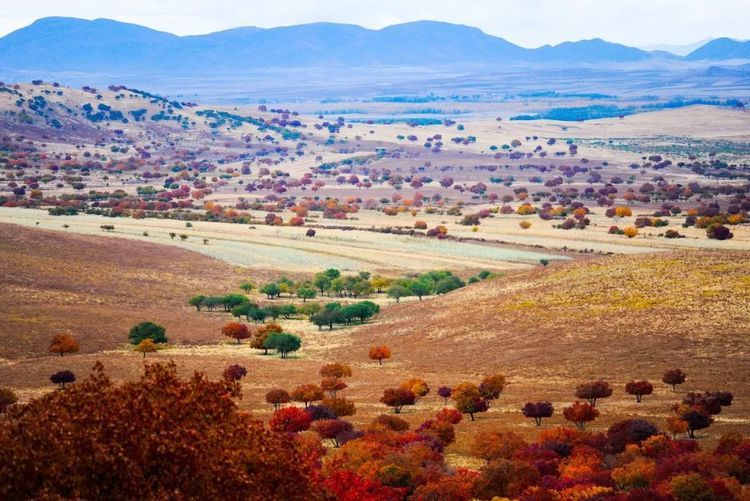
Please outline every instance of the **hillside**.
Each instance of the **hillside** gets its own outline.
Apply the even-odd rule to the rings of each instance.
[[[750,368],[746,362],[750,319],[750,255],[746,252],[683,252],[601,258],[512,273],[441,296],[401,304],[385,303],[381,313],[370,324],[322,332],[303,318],[280,321],[285,328],[303,337],[303,350],[290,361],[263,355],[246,344],[237,345],[220,336],[220,328],[230,317],[224,313],[195,312],[184,300],[197,291],[216,294],[234,290],[240,280],[250,278],[259,284],[279,275],[256,270],[244,273],[211,258],[163,245],[0,225],[0,257],[8,270],[0,283],[0,314],[4,320],[0,356],[0,377],[24,399],[50,391],[49,374],[64,368],[85,376],[95,361],[102,361],[116,380],[133,380],[141,373],[142,358],[124,347],[124,334],[133,323],[148,319],[164,324],[176,346],[148,358],[175,361],[184,376],[198,369],[215,378],[228,363],[240,363],[249,369],[241,406],[266,419],[272,411],[262,398],[269,388],[315,382],[321,363],[336,360],[350,364],[355,371],[347,394],[358,406],[352,421],[360,426],[386,410],[378,401],[384,389],[417,375],[432,387],[431,395],[401,415],[415,426],[445,405],[434,393],[439,386],[477,380],[484,374],[503,372],[510,381],[500,400],[474,424],[460,429],[454,452],[463,455],[476,431],[510,427],[531,438],[538,430],[518,412],[529,399],[550,399],[558,409],[573,399],[573,388],[583,380],[602,378],[612,383],[616,393],[602,406],[602,416],[591,429],[603,429],[623,417],[640,416],[661,424],[675,401],[687,390],[732,390],[736,401],[707,432],[711,441],[730,429],[746,433],[750,426]],[[50,334],[68,328],[81,341],[82,353],[62,358],[45,354]],[[621,388],[635,377],[651,379],[656,391],[640,405]],[[662,371],[677,365],[688,371],[688,381],[677,395],[660,382]],[[381,366],[366,359],[369,346],[386,343],[393,349],[393,358]],[[558,412],[549,422],[555,426],[566,423]]]
[[[124,333],[134,324],[149,319],[164,325],[173,339],[178,342],[208,341],[220,337],[219,330],[225,318],[205,316],[191,318],[192,307],[186,305],[186,297],[198,290],[217,293],[233,290],[243,277],[230,266],[198,254],[170,247],[143,243],[136,245],[116,238],[88,237],[1,224],[0,229],[0,258],[4,270],[0,278],[0,315],[3,319],[3,334],[0,338],[0,359],[45,355],[50,338],[54,333],[70,330],[79,338],[84,354],[121,347],[125,342]]]
[[[604,373],[623,379],[637,375],[656,375],[664,367],[676,365],[704,373],[719,372],[715,381],[750,381],[750,369],[745,358],[750,347],[747,329],[750,324],[750,252],[705,252],[697,251],[619,256],[524,272],[475,285],[437,299],[390,308],[377,325],[358,333],[355,343],[365,345],[377,339],[385,339],[399,347],[399,352],[418,368],[438,365],[446,368],[498,366],[518,374],[546,377],[592,377]]]

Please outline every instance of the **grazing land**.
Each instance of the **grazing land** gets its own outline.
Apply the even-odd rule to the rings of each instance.
[[[53,468],[43,448],[26,446],[31,428],[70,462],[64,469],[82,471],[88,443],[99,445],[118,473],[177,447],[157,491],[133,486],[133,498],[190,492],[197,498],[242,492],[252,499],[446,499],[545,499],[746,499],[750,421],[750,117],[742,102],[649,107],[645,99],[614,116],[586,100],[561,112],[547,95],[527,103],[397,98],[380,100],[211,106],[124,86],[69,88],[50,81],[0,85],[0,412],[9,415],[0,439],[24,465],[23,475],[0,460],[0,497],[66,491],[71,498],[108,497],[101,491],[75,490],[88,483],[29,473]],[[224,455],[243,486],[214,492],[181,461],[203,447]],[[300,475],[298,492],[288,493],[280,479],[270,486],[249,474],[265,467],[275,475],[286,461]],[[113,443],[102,422],[145,431]],[[116,451],[126,441],[128,450],[155,449],[125,467]],[[258,455],[258,439],[277,452]],[[37,479],[27,488],[14,480],[23,476]],[[201,469],[212,480],[220,473]]]

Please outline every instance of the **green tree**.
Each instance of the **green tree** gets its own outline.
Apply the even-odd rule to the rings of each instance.
[[[272,299],[280,295],[281,290],[277,283],[270,283],[263,286],[259,291],[267,295],[268,299]]]
[[[145,339],[150,339],[156,343],[167,343],[166,331],[164,327],[148,321],[137,324],[131,328],[128,336],[131,344],[136,345],[140,344]]]
[[[411,294],[418,297],[421,302],[423,296],[429,295],[431,291],[430,287],[422,281],[416,281],[412,282],[409,286],[409,290]]]
[[[233,308],[249,302],[249,299],[245,295],[239,294],[229,294],[223,297],[222,304],[226,312],[230,312]]]
[[[248,294],[254,289],[254,285],[252,283],[248,282],[244,282],[238,286],[240,287],[239,288],[245,292],[247,294]]]
[[[396,300],[396,304],[400,302],[400,298],[405,297],[409,295],[409,290],[403,286],[399,284],[392,284],[388,290],[388,296]]]
[[[316,290],[309,286],[304,285],[297,289],[297,296],[303,300],[304,303],[308,299],[313,299],[317,296]]]
[[[189,299],[189,304],[195,307],[197,311],[201,311],[201,306],[203,306],[206,296],[202,295],[198,295],[193,297]]]
[[[289,353],[299,350],[301,346],[301,338],[295,335],[286,333],[274,333],[276,332],[270,334],[264,343],[264,348],[273,349],[280,353],[281,358],[288,358]]]

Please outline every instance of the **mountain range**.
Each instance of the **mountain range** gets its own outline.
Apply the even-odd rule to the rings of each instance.
[[[657,59],[683,59],[663,51],[647,51],[598,39],[568,42],[531,49],[518,46],[502,38],[489,35],[476,28],[434,21],[422,21],[396,25],[377,30],[347,24],[317,23],[267,29],[252,27],[243,27],[197,36],[179,36],[138,25],[103,19],[90,20],[62,17],[47,17],[0,38],[0,69],[4,71],[85,72],[120,74],[136,74],[170,72],[184,75],[234,71],[251,71],[266,68],[395,66],[423,67],[475,65],[531,64],[560,65],[642,62]],[[750,59],[750,43],[721,38],[708,42],[683,58],[688,61],[738,59]]]

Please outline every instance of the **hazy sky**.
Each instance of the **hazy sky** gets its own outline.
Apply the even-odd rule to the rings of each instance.
[[[380,28],[391,24],[426,19],[438,20],[475,26],[490,34],[500,36],[520,45],[533,47],[549,43],[597,37],[636,46],[659,44],[686,44],[707,38],[726,36],[741,39],[750,38],[750,0],[261,0],[122,0],[118,1],[78,0],[0,0],[0,36],[22,27],[41,17],[52,16],[70,16],[91,19],[102,17],[140,24],[181,35],[205,33],[238,26],[271,27],[321,21],[359,24],[371,28]]]

